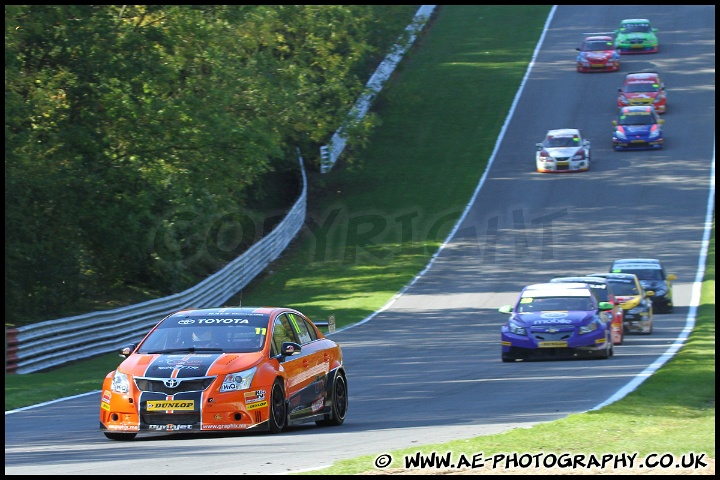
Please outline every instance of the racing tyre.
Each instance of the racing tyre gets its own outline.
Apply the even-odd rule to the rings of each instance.
[[[327,415],[321,420],[316,421],[316,424],[322,426],[338,426],[343,424],[347,412],[348,404],[348,394],[347,385],[345,377],[341,375],[337,375],[333,384],[332,398],[331,413]]]
[[[284,388],[281,381],[277,380],[273,385],[270,398],[270,412],[268,420],[270,432],[274,434],[280,433],[285,428],[287,421],[287,412]]]
[[[109,432],[104,432],[104,434],[107,438],[111,440],[122,441],[128,441],[132,440],[136,437],[137,433],[129,433]]]
[[[505,363],[515,362],[516,359],[514,357],[506,356],[503,355],[502,358],[502,362]]]

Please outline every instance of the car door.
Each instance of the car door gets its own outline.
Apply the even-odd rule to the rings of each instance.
[[[284,312],[276,317],[274,331],[273,340],[277,347],[281,346],[281,341],[291,341],[301,345],[300,351],[288,356],[281,357],[281,364],[286,373],[286,394],[289,400],[288,411],[289,422],[310,415],[321,410],[324,404],[329,363],[325,357],[326,353],[322,343],[313,334],[315,330],[309,330],[303,316],[293,312]]]

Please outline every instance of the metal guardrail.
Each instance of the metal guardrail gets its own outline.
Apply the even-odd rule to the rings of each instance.
[[[415,14],[413,21],[405,30],[411,35],[405,41],[397,43],[379,66],[366,84],[366,92],[357,101],[348,116],[353,119],[360,120],[365,116],[375,97],[389,78],[407,50],[414,42],[418,33],[425,25],[435,9],[436,5],[422,5]],[[330,171],[346,146],[346,138],[342,126],[332,136],[329,144],[320,147],[321,167],[321,173],[326,173]]]
[[[274,230],[221,270],[189,289],[174,295],[120,308],[53,320],[6,330],[6,373],[26,374],[43,370],[70,362],[118,350],[124,345],[141,340],[148,330],[169,314],[184,308],[212,307],[222,305],[251,281],[282,253],[304,224],[307,204],[307,178],[302,157],[299,158],[303,182],[302,193],[289,212]]]

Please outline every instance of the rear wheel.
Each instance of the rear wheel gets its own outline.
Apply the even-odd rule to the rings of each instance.
[[[280,380],[277,380],[273,385],[270,400],[270,412],[268,421],[270,432],[274,434],[280,433],[285,428],[287,420],[286,407],[284,388]]]
[[[345,377],[338,374],[334,381],[332,396],[331,413],[327,415],[321,420],[316,421],[316,425],[327,426],[338,426],[343,424],[347,412],[348,404],[348,394],[347,385]]]

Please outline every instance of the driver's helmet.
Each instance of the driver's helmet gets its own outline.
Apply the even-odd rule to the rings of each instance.
[[[198,346],[213,346],[216,342],[213,337],[212,330],[205,330],[203,331],[194,331],[192,335],[193,343]]]

